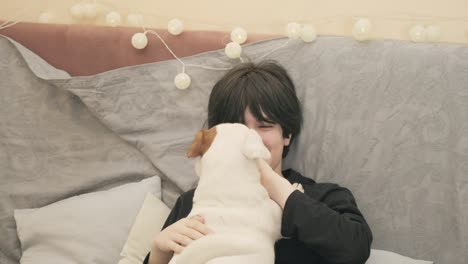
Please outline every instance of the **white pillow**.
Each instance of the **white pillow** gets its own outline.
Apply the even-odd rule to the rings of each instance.
[[[38,263],[79,263],[114,264],[119,261],[119,253],[123,246],[140,207],[147,193],[150,192],[161,198],[161,182],[159,176],[155,176],[136,183],[130,183],[109,190],[85,194],[69,198],[38,209],[25,209],[15,210],[14,214],[17,225],[17,230],[23,253],[21,259],[21,264]]]
[[[433,264],[433,261],[418,260],[403,256],[393,252],[381,250],[373,249],[372,248],[370,256],[366,263],[367,264]]]
[[[159,233],[166,219],[170,212],[170,209],[158,198],[151,194],[147,194],[143,205],[136,218],[127,240],[120,254],[121,258],[119,264],[141,264],[151,248],[151,242],[155,235]]]

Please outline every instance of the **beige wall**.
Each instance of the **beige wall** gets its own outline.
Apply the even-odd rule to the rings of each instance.
[[[287,23],[292,21],[314,23],[318,34],[349,35],[356,16],[365,16],[371,19],[373,28],[371,37],[379,38],[408,39],[408,32],[411,26],[419,23],[425,25],[439,25],[442,31],[441,42],[468,43],[468,0],[395,0],[391,1],[365,0],[292,0],[288,1],[268,0],[240,0],[236,1],[214,0],[168,0],[164,1],[156,0],[107,0],[98,2],[100,15],[95,21],[82,21],[78,22],[105,25],[105,14],[112,10],[118,11],[122,16],[125,26],[125,18],[128,13],[140,13],[144,15],[145,24],[152,27],[166,27],[167,21],[172,18],[177,17],[184,21],[185,28],[196,29],[230,30],[236,26],[242,26],[250,33],[277,33],[282,34]],[[49,12],[53,17],[51,22],[64,23],[77,23],[71,16],[69,10],[72,5],[81,1],[71,0],[0,0],[0,20],[9,19],[27,21],[36,21],[42,12]],[[94,2],[91,0],[84,0],[83,2]]]

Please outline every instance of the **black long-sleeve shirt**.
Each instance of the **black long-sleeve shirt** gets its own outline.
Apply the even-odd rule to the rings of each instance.
[[[347,189],[335,184],[325,183],[317,183],[313,180],[305,177],[293,170],[282,171],[284,176],[290,183],[300,183],[303,187],[304,193],[296,190],[288,197],[283,211],[281,233],[285,238],[278,240],[275,244],[275,264],[329,264],[333,263],[354,264],[364,264],[370,254],[372,239],[372,233],[367,223],[358,208],[351,192]],[[180,196],[165,223],[162,229],[189,215],[192,208],[194,189]],[[143,263],[148,264],[149,253]]]

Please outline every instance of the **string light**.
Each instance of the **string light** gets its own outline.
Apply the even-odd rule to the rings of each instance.
[[[300,37],[301,35],[301,28],[302,28],[300,24],[295,22],[291,22],[286,25],[286,36],[291,39],[296,39]]]
[[[98,10],[97,12],[97,7],[95,3],[85,3],[83,7],[84,7],[84,17],[85,17],[89,19],[95,19],[97,16]]]
[[[301,34],[300,36],[303,41],[307,43],[311,42],[315,40],[317,35],[316,32],[315,27],[311,24],[305,24],[307,25],[303,25],[301,30]]]
[[[410,29],[409,34],[411,41],[416,42],[424,42],[426,39],[426,30],[424,26],[420,25],[415,25]]]
[[[185,73],[185,63],[179,58],[176,55],[169,47],[162,37],[156,32],[152,30],[146,30],[143,26],[144,34],[146,38],[146,33],[150,33],[153,34],[158,37],[163,44],[166,48],[174,57],[174,58],[182,64],[182,73],[180,73],[176,76],[174,80],[175,86],[179,89],[183,90],[188,88],[190,86],[191,82],[190,76]]]
[[[408,36],[411,41],[416,42],[439,42],[442,34],[442,29],[438,24],[430,23],[436,19],[440,22],[445,21],[468,21],[468,18],[458,18],[411,15],[406,14],[397,16],[370,16],[366,15],[357,17],[353,17],[356,21],[352,28],[351,34],[358,41],[366,41],[372,38],[372,24],[371,19],[378,20],[393,20],[400,21],[405,20],[416,22],[408,31]],[[131,39],[132,46],[136,49],[144,49],[148,44],[148,33],[155,35],[159,38],[166,48],[182,66],[182,72],[176,75],[174,79],[175,86],[179,89],[187,89],[191,83],[191,78],[185,71],[185,67],[198,67],[211,70],[228,70],[232,68],[221,68],[207,67],[202,65],[186,64],[179,58],[174,53],[164,41],[155,31],[147,30],[143,27],[143,14],[139,13],[129,13],[126,17],[126,23],[131,26],[136,27],[142,27],[144,32],[135,33]],[[101,14],[105,14],[105,21],[107,25],[115,27],[122,24],[122,17],[120,13],[116,11],[117,7],[108,8],[109,3],[103,5],[101,1],[92,0],[84,0],[71,6],[69,10],[72,18],[78,22],[84,19],[90,20],[94,20]],[[260,59],[285,46],[291,41],[299,39],[307,43],[313,42],[317,36],[317,32],[315,26],[330,23],[335,23],[341,19],[349,18],[349,15],[339,15],[326,18],[314,19],[313,24],[308,21],[304,24],[293,22],[288,23],[285,28],[285,34],[289,39],[278,47],[255,59]],[[247,31],[243,28],[239,27],[235,27],[231,32],[230,37],[230,42],[226,44],[224,51],[227,57],[234,59],[238,59],[243,62],[242,55],[242,46],[246,41],[248,37]],[[170,19],[167,25],[167,29],[170,34],[177,36],[183,33],[184,29],[184,23],[179,19]],[[42,23],[49,23],[54,19],[54,14],[47,12],[41,12],[37,20]],[[3,22],[0,26],[0,30],[14,25],[20,22],[19,20],[10,20]],[[466,30],[465,34],[468,39],[468,30]]]
[[[247,39],[247,34],[246,30],[240,27],[235,27],[231,32],[230,37],[231,35],[231,40],[236,43],[241,44],[245,43],[245,42]]]
[[[369,19],[365,18],[361,18],[354,24],[353,28],[352,33],[355,39],[359,41],[365,41],[370,39],[371,27],[371,23]]]
[[[70,13],[75,20],[88,19],[96,19],[100,14],[102,9],[109,11],[116,10],[120,8],[119,6],[110,1],[99,0],[81,0],[81,1],[72,5],[70,9]],[[446,22],[450,21],[461,22],[468,22],[468,17],[450,17],[414,14],[402,12],[393,12],[394,16],[382,15],[375,15],[374,11],[374,16],[364,15],[359,15],[359,17],[366,17],[370,19],[387,20],[392,20],[401,22],[406,21],[420,21],[420,24],[432,24],[436,20],[439,22]],[[345,14],[339,14],[323,18],[315,18],[304,22],[309,23],[313,22],[314,25],[326,24],[331,23],[335,23],[341,20],[356,17],[355,15]],[[440,37],[442,34],[442,28],[438,25],[438,29],[434,30],[426,27],[427,33],[426,41],[440,41]],[[142,14],[137,18],[130,16],[127,17],[127,24],[131,26],[142,26]],[[0,25],[0,29],[12,26],[19,22],[16,20]],[[215,25],[211,22],[206,22],[194,21],[194,24],[206,25],[212,27]],[[156,14],[152,13],[145,15],[153,17],[163,17],[167,14]],[[275,26],[275,23],[268,22],[268,27]],[[219,29],[224,29],[226,25],[218,25]],[[37,19],[41,21],[47,21],[47,19]],[[37,4],[34,2],[27,7],[33,6],[32,4]],[[38,4],[37,8],[40,8],[40,2]],[[293,37],[297,37],[297,34],[293,34]],[[120,19],[120,23],[122,23],[122,19]],[[53,14],[50,15],[54,18]]]
[[[87,19],[95,19],[98,15],[98,7],[96,1],[92,1],[94,3],[84,2],[77,3],[71,6],[70,11],[71,16],[76,20]]]
[[[121,20],[122,21],[120,13],[119,13],[115,11],[110,11],[106,16],[106,23],[110,26],[115,27],[121,24]]]
[[[38,22],[43,23],[49,23],[53,20],[54,16],[51,13],[47,12],[43,12],[39,15],[38,20]]]
[[[152,34],[159,38],[159,39],[176,60],[181,63],[182,67],[182,72],[176,75],[174,79],[174,83],[177,88],[182,90],[186,89],[190,86],[191,82],[191,78],[185,71],[185,67],[194,67],[206,69],[210,70],[214,70],[223,71],[229,70],[233,67],[209,67],[201,65],[190,64],[186,64],[178,57],[176,55],[169,47],[162,37],[156,32],[152,30],[148,30],[144,27],[141,28],[145,31],[142,33],[137,33],[132,36],[132,45],[136,48],[144,48],[148,42],[146,34]],[[289,40],[282,45],[255,59],[259,60],[275,51],[284,47],[289,43]],[[236,43],[231,45],[241,45],[235,42],[230,43]],[[242,62],[243,62],[242,58],[238,57]]]
[[[29,11],[35,6],[33,5],[28,5],[26,6],[15,14],[12,16],[18,18],[13,20],[9,19],[0,24],[0,30],[10,27],[15,25],[21,21],[21,17]],[[33,2],[33,4],[38,4],[35,2]]]
[[[148,42],[148,40],[145,33],[137,33],[132,36],[131,42],[134,48],[139,49],[143,49],[147,46]]]
[[[234,59],[240,58],[241,52],[242,52],[242,48],[240,44],[236,42],[231,42],[227,44],[225,48],[225,53],[229,58]]]
[[[184,72],[177,74],[174,81],[177,88],[182,90],[186,89],[190,86],[191,82],[191,80],[189,76]]]
[[[84,7],[82,3],[78,3],[71,6],[70,11],[71,15],[73,18],[78,20],[83,18],[84,16]]]
[[[171,20],[168,23],[168,32],[171,34],[176,36],[182,33],[183,31],[183,22],[180,20],[176,18]]]
[[[127,23],[129,26],[138,27],[142,26],[143,24],[144,19],[142,15],[141,14],[131,13],[127,15],[126,19]]]
[[[0,26],[0,30],[6,28],[13,26],[21,21],[5,21],[7,22],[3,22]]]

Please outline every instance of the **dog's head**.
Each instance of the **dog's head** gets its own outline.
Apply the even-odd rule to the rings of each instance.
[[[220,124],[208,130],[202,130],[197,133],[187,153],[188,157],[192,158],[209,156],[211,160],[218,163],[231,162],[232,159],[244,159],[251,160],[260,159],[269,160],[271,157],[270,153],[264,145],[260,136],[255,130],[249,128],[242,124],[236,123],[223,123],[225,124]]]

